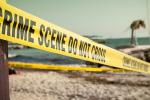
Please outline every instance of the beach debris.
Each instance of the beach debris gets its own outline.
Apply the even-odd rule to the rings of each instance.
[[[17,74],[17,71],[13,68],[9,68],[9,75],[16,74]]]

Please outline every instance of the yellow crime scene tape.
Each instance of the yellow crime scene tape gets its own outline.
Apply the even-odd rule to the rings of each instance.
[[[87,38],[81,36],[58,26],[43,20],[37,17],[32,15],[12,6],[1,1],[0,2],[0,39],[2,39],[8,41],[13,42],[38,49],[63,55],[71,57],[88,61],[116,67],[139,72],[150,73],[150,64],[141,60],[138,59],[130,56],[108,47],[101,44],[99,44]]]
[[[9,66],[15,68],[25,68],[34,69],[49,70],[63,70],[78,71],[83,71],[98,72],[119,72],[126,71],[124,69],[120,69],[108,68],[93,68],[89,66],[88,67],[84,66],[76,66],[62,65],[52,65],[42,64],[32,63],[18,62],[17,62],[12,61],[8,62]]]

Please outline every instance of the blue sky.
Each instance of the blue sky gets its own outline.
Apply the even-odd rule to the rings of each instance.
[[[30,13],[48,21],[65,28],[78,34],[87,35],[98,35],[103,37],[104,38],[115,38],[126,37],[130,37],[130,31],[131,31],[129,27],[132,21],[139,19],[143,19],[147,24],[147,0],[7,0],[8,3],[14,6]],[[138,37],[149,36],[147,29],[142,29],[142,28],[136,32]],[[149,2],[149,7],[150,5],[150,0]]]

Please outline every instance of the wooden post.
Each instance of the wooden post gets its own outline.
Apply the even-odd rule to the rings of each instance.
[[[3,40],[0,40],[0,100],[10,100],[9,95],[9,85],[8,70],[8,65],[7,61],[8,53],[8,42]]]
[[[8,68],[8,64],[7,60],[8,56],[8,42],[3,40],[0,40],[0,100],[10,100],[9,93],[9,79],[8,75],[9,73]],[[1,0],[5,2],[7,1],[5,0]]]

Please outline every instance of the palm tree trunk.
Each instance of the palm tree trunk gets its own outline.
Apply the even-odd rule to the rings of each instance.
[[[134,45],[134,29],[132,29],[131,36],[130,44],[133,45]]]
[[[138,44],[138,39],[136,35],[137,34],[134,34],[135,42],[136,47]]]

